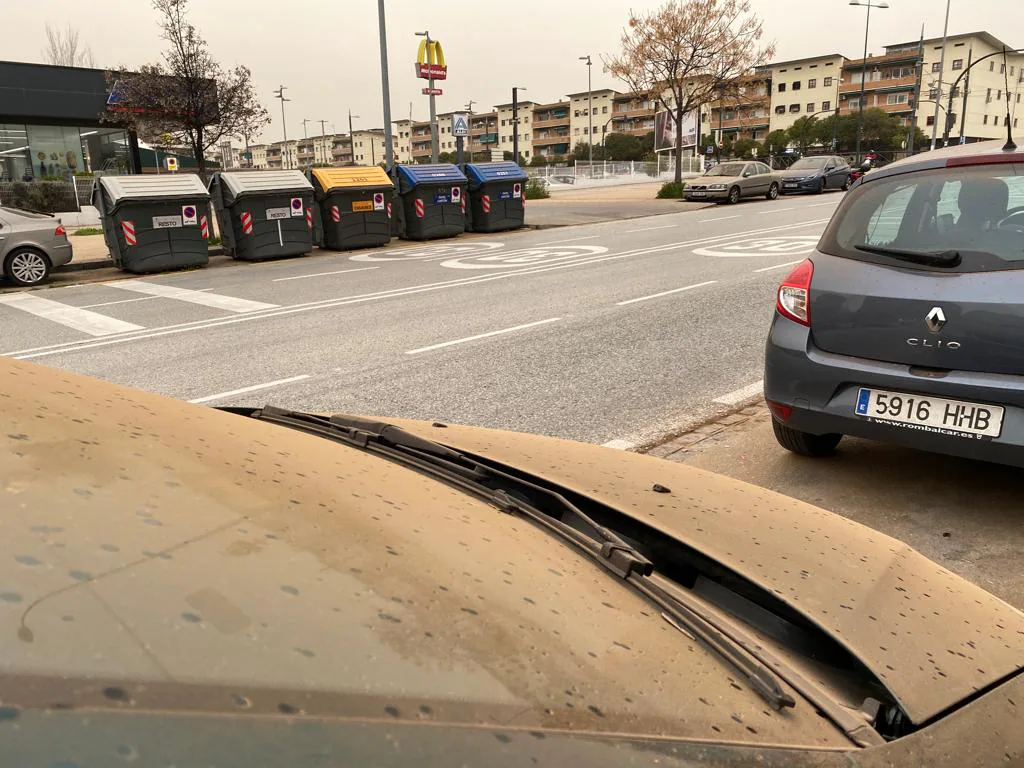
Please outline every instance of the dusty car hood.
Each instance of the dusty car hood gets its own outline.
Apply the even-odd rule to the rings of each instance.
[[[661,529],[772,592],[828,632],[875,672],[914,722],[921,723],[972,694],[1024,667],[1024,614],[930,560],[902,542],[830,512],[760,488],[700,470],[631,453],[550,438],[451,425],[440,429],[423,423],[390,420],[424,437],[508,464],[590,496]],[[652,492],[655,483],[672,489],[671,496]]]

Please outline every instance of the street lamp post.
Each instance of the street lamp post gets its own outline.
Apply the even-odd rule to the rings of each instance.
[[[513,131],[513,161],[518,164],[519,162],[519,130],[518,107],[518,92],[528,90],[524,87],[512,87]]]
[[[394,162],[393,141],[391,123],[391,113],[386,32],[385,11],[384,0],[378,0],[378,10],[381,68],[381,79],[383,102],[384,135],[385,151],[385,164],[388,169],[392,169]]]
[[[352,164],[355,165],[355,155],[354,150],[355,148],[353,130],[353,118],[360,119],[358,115],[353,116],[350,109],[348,111],[348,119],[349,129],[350,145],[352,156]]]
[[[933,122],[930,149],[933,150],[936,148],[936,141],[938,125],[938,117],[939,101],[941,97],[942,75],[944,71],[948,26],[950,7],[950,0],[947,0],[943,36],[942,47],[940,55],[940,66],[938,84],[938,95],[935,101],[935,107],[933,115]]]
[[[578,57],[580,61],[585,61],[588,69],[588,157],[591,168],[593,163],[593,123],[592,118],[593,114],[592,97],[592,61],[590,55]]]
[[[469,162],[473,163],[472,135],[473,113],[473,106],[476,102],[472,99],[467,102],[466,107],[469,122],[470,134],[468,138],[467,144],[469,151]]]
[[[871,8],[885,9],[889,8],[888,2],[883,2],[874,3],[870,0],[850,0],[848,5],[863,6],[867,7],[865,30],[864,50],[862,64],[860,95],[858,109],[858,118],[855,148],[856,159],[859,164],[861,157],[861,136],[863,128],[863,116],[867,70],[868,44],[868,37],[870,21],[870,12]]]
[[[436,116],[436,105],[434,92],[434,78],[428,79],[428,87],[430,92],[429,99],[429,116],[431,128],[431,162],[437,165],[438,161],[439,140]],[[427,50],[430,51],[432,41],[428,31],[416,32],[416,36],[425,37]]]
[[[282,117],[283,143],[282,148],[283,155],[282,162],[282,168],[287,167],[287,135],[285,115],[285,102],[291,100],[284,96],[285,86],[281,85],[274,95],[281,101]]]
[[[323,149],[324,157],[321,162],[330,163],[328,156],[326,135],[325,126],[327,121],[322,119],[318,121],[321,125],[321,142]]]

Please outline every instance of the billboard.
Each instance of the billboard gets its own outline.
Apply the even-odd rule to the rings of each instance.
[[[674,113],[666,110],[657,112],[655,116],[655,151],[673,150],[676,145],[676,133],[677,127]],[[697,143],[698,112],[695,110],[683,115],[681,130],[683,147],[694,147]]]

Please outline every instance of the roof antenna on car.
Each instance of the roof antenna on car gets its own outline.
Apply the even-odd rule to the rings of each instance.
[[[1008,88],[1007,55],[1007,50],[1004,44],[1002,48],[1003,60],[1003,68],[1006,103],[1006,115],[1007,141],[1001,150],[1009,152],[1015,151],[1017,146],[1012,137],[1011,123],[1010,94]]]

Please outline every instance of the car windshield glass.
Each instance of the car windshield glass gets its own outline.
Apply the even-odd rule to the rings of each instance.
[[[1024,164],[999,164],[965,168],[928,170],[890,177],[866,183],[851,193],[827,229],[820,246],[824,252],[858,260],[884,264],[897,264],[909,268],[962,272],[977,272],[1024,268]],[[906,259],[906,254],[942,254],[959,253],[960,259]]]
[[[827,158],[802,158],[792,164],[791,169],[794,170],[817,170],[823,168],[827,161]]]
[[[728,163],[713,167],[705,173],[705,176],[733,177],[742,175],[745,165],[737,163]]]

